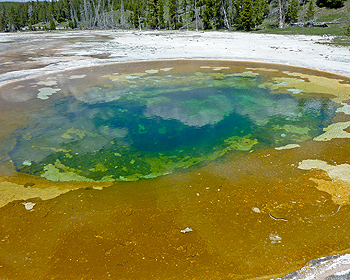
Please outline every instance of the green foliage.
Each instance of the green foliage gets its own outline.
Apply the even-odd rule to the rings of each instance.
[[[314,19],[315,13],[314,4],[313,0],[310,0],[308,6],[306,14],[306,20],[309,21]]]
[[[164,4],[163,0],[147,0],[147,13],[148,11],[147,18],[147,22],[149,27],[153,29],[160,29],[165,27],[164,10]],[[134,25],[135,23],[135,18],[134,20]]]
[[[157,27],[158,23],[158,15],[157,4],[157,0],[148,0],[147,3],[147,8],[148,14],[147,19],[147,23],[150,28],[154,29]]]
[[[276,3],[271,0],[122,0],[48,0],[44,1],[36,0],[29,2],[0,4],[0,31],[35,30],[44,28],[55,29],[57,25],[66,26],[71,29],[78,28],[84,29],[105,28],[142,28],[146,27],[152,29],[178,29],[185,26],[189,29],[201,28],[209,30],[227,29],[231,30],[234,28],[248,30],[256,29],[264,20],[270,12],[269,5],[273,12],[276,8]],[[300,4],[305,5],[302,16],[311,21],[315,14],[315,2],[326,7],[335,7],[346,0],[281,0],[283,4],[283,15],[286,22],[293,22],[297,21]],[[348,24],[342,27],[341,33],[344,34]],[[327,13],[317,19],[319,20],[328,17]],[[344,21],[350,19],[339,15]],[[330,14],[329,19],[323,21],[333,21]],[[272,22],[265,22],[265,28],[267,25]]]
[[[234,25],[243,27],[241,20],[241,14],[243,10],[243,0],[122,0],[51,0],[42,1],[36,0],[31,2],[7,4],[5,8],[0,8],[0,31],[14,31],[24,29],[35,30],[44,28],[47,29],[55,29],[56,25],[62,23],[70,29],[79,28],[86,29],[119,27],[126,28],[130,27],[141,28],[145,26],[151,29],[161,29],[166,28],[173,29],[177,29],[184,26],[194,29],[196,27],[215,30],[225,28],[231,29]],[[251,0],[251,6],[250,17],[243,16],[246,27],[253,28],[261,23],[268,13],[268,7],[267,0]]]
[[[72,20],[69,20],[68,25],[68,26],[70,29],[74,29],[74,24]]]
[[[157,6],[158,16],[158,28],[161,29],[165,27],[164,10],[164,4],[163,0],[158,0]]]
[[[4,5],[2,5],[2,7],[0,9],[0,31],[5,30],[6,30],[7,22],[6,10]]]
[[[50,20],[50,23],[49,30],[55,30],[56,28],[55,22],[54,21],[52,17]]]
[[[254,22],[254,26],[258,26],[258,25],[262,24],[263,20],[266,18],[269,13],[269,9],[268,2],[265,0],[256,0],[252,3],[254,3],[253,12]]]
[[[335,8],[340,8],[344,6],[344,0],[317,0],[316,3],[316,4],[318,7]]]
[[[169,0],[169,18],[168,22],[169,26],[169,29],[176,29],[177,17],[177,1],[175,0]]]
[[[345,33],[345,35],[350,36],[350,25],[349,25]]]
[[[219,28],[223,27],[223,23],[222,16],[220,12],[221,7],[221,3],[220,1],[212,0],[205,0],[205,7],[203,13],[203,25],[204,29],[213,29],[215,30]]]
[[[243,27],[245,31],[250,31],[253,25],[253,13],[252,4],[252,0],[244,0],[243,5],[243,9],[241,13],[241,22]]]
[[[141,23],[143,4],[141,1],[138,0],[134,2],[132,9],[133,13],[132,14],[132,24],[133,24],[135,28],[141,28]]]
[[[54,0],[50,2],[44,1],[45,2],[35,1],[22,3],[10,2],[4,4],[0,10],[0,27],[0,31],[14,31],[19,30],[26,27],[31,30],[35,30],[34,25],[39,24],[45,23],[50,25],[50,20],[55,19],[59,22],[67,21],[71,19],[69,11],[70,9],[69,0],[61,0],[56,2]],[[71,0],[74,1],[81,1],[79,0]]]
[[[20,26],[19,25],[19,20],[18,13],[14,8],[12,5],[8,15],[8,27],[9,31],[14,31],[19,30]]]
[[[318,17],[317,20],[319,22],[332,21],[336,21],[342,18],[342,14],[326,14],[328,15]]]
[[[238,16],[239,18],[237,22],[239,22],[239,24],[245,31],[249,31],[261,24],[266,16],[268,15],[269,11],[269,9],[268,4],[266,0],[244,0],[242,4],[241,4],[243,7],[241,12],[239,13],[236,12],[236,17]],[[236,8],[239,2],[237,0],[236,4]]]
[[[298,17],[298,13],[300,9],[299,2],[296,0],[292,0],[290,4],[289,4],[287,8],[285,21],[288,23],[291,22],[296,22]]]

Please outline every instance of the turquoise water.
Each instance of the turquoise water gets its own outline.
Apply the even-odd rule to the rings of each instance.
[[[220,70],[209,68],[198,68],[196,72],[181,73],[171,69],[126,75],[112,74],[103,76],[96,80],[96,86],[90,81],[84,85],[84,78],[76,81],[74,90],[64,86],[51,95],[44,96],[40,102],[47,102],[41,111],[36,110],[30,117],[30,123],[13,132],[16,142],[9,154],[17,171],[43,177],[56,181],[131,181],[156,177],[222,158],[233,153],[247,153],[257,149],[281,147],[309,140],[321,134],[324,127],[329,125],[336,109],[334,103],[325,97],[318,97],[302,94],[302,90],[288,87],[277,94],[274,85],[281,86],[266,76],[258,75],[249,71],[241,73],[226,69]]]

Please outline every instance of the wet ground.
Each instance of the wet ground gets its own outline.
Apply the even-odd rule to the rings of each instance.
[[[337,104],[338,111],[332,120],[333,125],[328,126],[320,136],[285,149],[266,148],[229,154],[224,158],[174,173],[147,180],[132,182],[57,182],[15,171],[10,162],[3,166],[0,187],[2,203],[0,210],[0,279],[149,279],[267,279],[282,276],[303,266],[312,259],[338,253],[349,253],[350,207],[349,177],[350,159],[350,120],[348,108],[350,91],[348,78],[299,69],[288,68],[285,73],[291,86],[298,88],[301,79],[307,80],[307,87],[301,88],[306,92],[315,93],[316,89]],[[25,121],[25,102],[20,106],[12,106],[11,117],[2,115],[2,137]],[[1,89],[2,99],[11,93],[9,84]],[[256,71],[266,71],[266,65],[254,65]],[[2,153],[10,146],[2,145]]]

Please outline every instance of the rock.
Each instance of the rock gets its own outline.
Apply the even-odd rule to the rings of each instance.
[[[282,238],[277,234],[270,233],[269,236],[269,238],[272,244],[279,243],[281,243]]]
[[[25,204],[24,202],[25,209],[28,210],[32,210],[36,204],[37,203],[30,202],[26,202]]]
[[[251,209],[253,210],[252,211],[256,213],[261,213],[260,209],[256,207],[255,207]]]
[[[302,268],[300,270],[292,272],[285,276],[281,278],[277,278],[274,280],[306,280],[310,279],[329,280],[341,280],[350,279],[350,254],[343,255],[332,255],[312,260]]]
[[[189,227],[185,227],[187,228],[180,230],[180,232],[184,234],[190,232],[194,231],[193,230],[193,229]]]

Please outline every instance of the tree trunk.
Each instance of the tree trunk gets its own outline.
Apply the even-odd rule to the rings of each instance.
[[[196,0],[195,1],[195,15],[196,29],[197,33],[198,31],[198,16],[196,4]]]
[[[121,20],[120,18],[121,22],[121,26],[123,30],[125,27],[125,12],[124,7],[123,0],[121,0]]]
[[[222,9],[224,13],[224,21],[229,31],[231,31],[231,27],[228,20],[226,12],[224,5],[222,5]]]
[[[284,11],[283,6],[283,0],[278,0],[279,17],[278,19],[279,23],[279,28],[282,29],[284,28],[284,18],[283,9]]]
[[[87,0],[84,0],[83,3],[84,6],[83,7],[84,14],[85,28],[90,28],[91,25],[90,24],[89,10],[88,7]]]
[[[114,14],[113,9],[113,5],[112,1],[109,1],[108,4],[110,8],[109,11],[110,9],[109,13],[110,17],[110,24],[112,29],[113,29],[115,25],[114,23],[114,19],[113,14]]]

